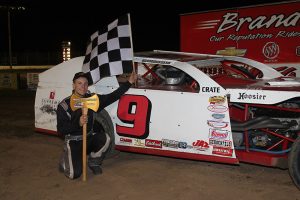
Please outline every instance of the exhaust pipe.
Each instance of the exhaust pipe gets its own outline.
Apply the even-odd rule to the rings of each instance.
[[[278,120],[265,116],[259,116],[261,117],[257,117],[245,122],[243,122],[231,121],[232,131],[242,131],[255,129],[266,128],[284,129],[288,128],[288,126],[283,124]]]

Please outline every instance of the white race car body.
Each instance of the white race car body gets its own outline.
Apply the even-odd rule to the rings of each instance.
[[[275,122],[265,116],[265,110],[268,106],[272,109],[281,103],[300,97],[300,81],[295,78],[281,78],[281,74],[275,70],[261,63],[244,58],[172,52],[155,51],[137,55],[134,59],[139,79],[120,99],[106,108],[112,122],[116,149],[142,153],[227,163],[236,163],[243,161],[272,166],[277,166],[280,159],[286,159],[286,153],[297,136],[297,129],[288,136],[274,131]],[[72,78],[75,73],[81,70],[83,57],[78,57],[58,65],[40,74],[35,104],[35,126],[38,131],[56,134],[56,117],[55,112],[57,104],[63,99],[71,94]],[[105,77],[94,85],[90,86],[90,91],[100,94],[109,93],[119,87],[121,77]],[[260,132],[265,128],[270,128],[273,134],[283,135],[287,141],[285,148],[279,151],[275,144],[281,142],[277,140],[269,144],[270,139]],[[254,158],[247,158],[251,149],[256,149]],[[298,115],[294,120],[297,124],[287,126],[289,127],[298,127]],[[279,153],[267,156],[273,150]],[[277,115],[276,119],[282,122],[287,119],[280,120]],[[287,102],[293,106],[295,102]],[[255,123],[255,119],[260,121],[261,123]],[[290,117],[287,122],[292,123]],[[267,125],[262,125],[263,120]],[[252,104],[257,107],[251,108]],[[260,106],[264,107],[261,111]],[[233,121],[235,129],[233,130]],[[292,108],[288,107],[287,111]]]

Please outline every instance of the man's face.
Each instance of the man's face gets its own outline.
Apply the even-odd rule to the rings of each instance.
[[[86,78],[82,77],[81,77],[77,79],[76,79],[74,83],[73,84],[73,89],[75,94],[82,97],[87,93],[88,87],[88,80]]]

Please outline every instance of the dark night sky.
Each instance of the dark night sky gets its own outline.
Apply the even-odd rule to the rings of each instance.
[[[134,51],[141,51],[158,49],[179,51],[179,28],[180,30],[179,18],[180,14],[194,12],[209,10],[230,8],[234,7],[260,4],[266,2],[279,2],[283,0],[232,0],[228,1],[196,0],[175,0],[171,1],[165,0],[145,0],[141,1],[137,0],[131,0],[105,1],[107,5],[103,5],[103,1],[84,1],[76,0],[79,2],[69,1],[62,1],[25,0],[21,1],[7,0],[0,0],[0,5],[21,5],[26,7],[25,11],[11,12],[12,47],[13,51],[55,51],[60,49],[62,40],[67,40],[72,42],[72,49],[76,51],[85,52],[86,44],[90,35],[100,27],[104,27],[118,17],[129,12],[131,17]],[[8,52],[7,14],[5,10],[0,10],[0,52]]]

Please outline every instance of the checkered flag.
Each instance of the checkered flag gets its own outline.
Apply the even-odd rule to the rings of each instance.
[[[89,80],[89,84],[93,84],[100,80],[100,79],[104,77],[117,75],[132,72],[133,66],[133,55],[131,35],[130,19],[130,15],[128,14],[115,20],[111,23],[104,29],[100,31],[100,30],[91,35],[89,44],[87,48],[85,58],[83,64],[82,71],[88,74]]]

